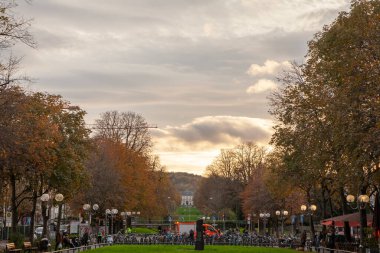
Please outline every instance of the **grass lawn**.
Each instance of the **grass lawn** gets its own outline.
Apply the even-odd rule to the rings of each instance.
[[[143,234],[156,234],[158,232],[157,229],[145,228],[132,228],[132,232],[131,230],[132,233]]]
[[[197,208],[193,207],[186,207],[180,206],[182,207],[178,207],[176,211],[176,216],[178,216],[178,220],[181,221],[195,221],[201,217],[204,216]],[[179,218],[183,217],[182,218],[182,219]]]
[[[195,246],[191,246],[163,245],[113,245],[85,252],[98,253],[104,253],[108,252],[113,253],[157,253],[170,253],[193,252],[202,252],[206,253],[210,252],[215,253],[261,253],[295,253],[295,250],[278,248],[249,247],[241,246],[215,246],[205,245],[205,251],[194,251]]]

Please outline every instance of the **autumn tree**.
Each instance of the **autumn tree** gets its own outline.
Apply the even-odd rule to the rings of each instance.
[[[332,24],[324,27],[309,43],[309,50],[307,56],[307,62],[301,66],[293,79],[282,79],[285,86],[283,90],[275,95],[272,105],[272,112],[278,121],[272,141],[283,154],[289,169],[293,168],[294,175],[308,175],[309,183],[318,183],[314,188],[318,187],[324,192],[329,191],[329,201],[333,202],[334,190],[344,209],[344,198],[348,191],[360,194],[370,193],[372,187],[379,184],[374,180],[379,172],[379,97],[380,91],[379,84],[380,76],[379,69],[380,39],[379,35],[380,27],[380,5],[378,1],[352,1],[350,12],[341,12]],[[361,208],[361,224],[363,229],[366,225],[365,210]],[[330,203],[330,209],[335,204]],[[365,236],[362,228],[362,238]]]
[[[73,112],[68,113],[65,108],[68,104],[58,96],[41,93],[28,93],[17,87],[10,87],[0,92],[0,99],[4,102],[1,113],[0,127],[2,131],[2,137],[0,141],[1,159],[4,180],[8,185],[11,194],[12,224],[14,232],[20,215],[20,207],[26,202],[31,203],[30,214],[33,218],[38,197],[47,192],[66,190],[67,197],[75,193],[77,186],[83,177],[83,163],[87,146],[88,131],[85,127],[83,119],[83,110],[77,113]],[[30,235],[33,236],[33,228]]]
[[[265,149],[251,142],[247,142],[234,147],[236,148],[225,150],[221,150],[220,154],[214,160],[206,169],[206,173],[210,178],[210,183],[214,177],[215,179],[219,178],[224,181],[222,192],[225,192],[226,196],[229,196],[229,201],[227,205],[236,215],[238,217],[242,215],[241,208],[241,201],[240,194],[248,184],[255,172],[263,166],[265,155]],[[198,198],[202,206],[202,198]]]
[[[220,220],[223,215],[227,219],[237,219],[236,215],[238,207],[240,204],[239,200],[236,195],[237,193],[234,187],[241,187],[235,182],[233,182],[229,179],[215,174],[211,174],[206,177],[202,177],[194,195],[194,202],[195,206],[205,214],[214,216],[219,217]]]
[[[151,138],[149,132],[149,127],[147,123],[144,118],[140,115],[136,113],[132,112],[124,112],[120,113],[116,111],[110,111],[102,114],[100,119],[96,119],[96,135],[103,138],[110,139],[116,142],[121,142],[125,143],[126,148],[145,155],[149,153],[152,146]]]
[[[179,196],[174,189],[165,171],[165,167],[161,165],[158,158],[150,153],[152,145],[151,139],[148,130],[148,125],[142,116],[132,112],[124,113],[120,113],[115,111],[102,114],[100,119],[96,121],[94,141],[97,147],[92,154],[88,162],[88,169],[92,177],[92,184],[88,191],[84,194],[83,198],[87,201],[99,203],[102,208],[118,207],[121,210],[129,210],[140,211],[142,216],[148,218],[157,217],[168,213],[168,196],[172,200],[179,201]]]

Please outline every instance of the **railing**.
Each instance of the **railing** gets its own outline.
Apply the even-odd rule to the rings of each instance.
[[[112,244],[107,243],[103,243],[101,244],[95,244],[84,246],[72,248],[67,248],[55,251],[50,251],[53,253],[73,253],[82,252],[88,250],[99,248],[112,245]]]
[[[319,247],[319,253],[353,253],[358,251],[350,251],[339,249],[330,249],[332,248]]]

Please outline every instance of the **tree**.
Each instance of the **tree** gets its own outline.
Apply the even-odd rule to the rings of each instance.
[[[29,31],[31,21],[30,20],[15,16],[13,10],[17,5],[14,1],[2,0],[0,2],[0,51],[9,50],[15,43],[20,42],[26,45],[34,48],[36,44],[32,36]],[[16,76],[19,66],[21,59],[10,54],[7,60],[0,61],[0,91],[5,88],[9,87],[10,85],[19,83],[20,81],[24,81],[30,79],[25,76]]]
[[[41,93],[28,93],[17,87],[10,87],[0,92],[0,99],[4,102],[0,112],[1,116],[0,125],[3,137],[0,141],[0,149],[2,154],[1,161],[4,179],[11,191],[12,227],[14,231],[20,215],[20,207],[26,202],[32,202],[32,209],[29,216],[34,217],[38,197],[47,192],[59,190],[68,197],[75,194],[76,185],[83,183],[83,162],[87,148],[88,131],[85,127],[83,118],[84,112],[79,110],[78,112],[68,112],[64,109],[69,105],[58,96]],[[33,238],[33,222],[30,236]],[[48,217],[44,216],[45,223]]]
[[[146,123],[142,116],[136,114],[131,112],[127,113],[109,112],[102,114],[101,119],[97,120],[97,132],[94,138],[96,148],[89,159],[87,167],[89,172],[92,176],[91,185],[86,193],[83,197],[84,201],[100,204],[101,208],[116,207],[121,210],[129,210],[140,211],[142,216],[149,218],[158,217],[168,213],[168,197],[176,202],[179,202],[179,197],[165,172],[165,167],[161,165],[158,157],[149,154],[149,150],[152,145]]]
[[[379,40],[380,22],[378,22],[380,14],[380,5],[379,1],[352,1],[350,13],[342,12],[331,25],[327,26],[310,41],[306,64],[296,69],[288,79],[281,79],[286,87],[274,96],[272,103],[272,112],[278,121],[272,141],[283,153],[288,169],[294,168],[293,172],[298,176],[307,175],[311,183],[319,179],[319,183],[313,188],[322,190],[322,205],[325,201],[325,192],[329,195],[331,214],[333,213],[333,195],[339,195],[344,210],[344,196],[348,190],[358,189],[358,193],[365,194],[372,185],[377,184],[374,179],[379,172],[379,98],[380,90],[379,85],[380,75],[378,67],[380,56]],[[361,226],[366,227],[365,212],[361,209]],[[338,182],[337,187],[332,186],[332,182]],[[351,184],[356,181],[356,185]]]
[[[148,131],[149,126],[145,120],[142,116],[136,113],[132,112],[124,112],[120,113],[116,111],[112,111],[101,114],[101,119],[96,120],[96,136],[113,140],[119,142],[124,142],[126,147],[129,149],[142,154],[147,155],[150,151],[152,144],[150,135]]]
[[[241,208],[241,201],[240,194],[249,183],[254,173],[262,167],[265,159],[265,150],[251,142],[247,142],[237,146],[233,149],[225,150],[221,150],[220,154],[205,170],[211,179],[212,176],[216,178],[220,177],[224,183],[222,191],[227,195],[229,199],[228,206],[236,215],[238,217],[242,215]],[[202,203],[201,198],[198,198],[198,202]],[[217,182],[221,180],[216,180]]]

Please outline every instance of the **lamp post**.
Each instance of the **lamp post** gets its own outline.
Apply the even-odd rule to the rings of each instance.
[[[111,209],[108,209],[106,211],[106,215],[111,215],[111,231],[110,235],[111,234],[115,233],[113,231],[113,220],[114,214],[115,216],[118,212],[118,210],[114,208],[110,210]]]
[[[349,206],[353,209],[359,209],[360,215],[360,241],[359,250],[363,252],[363,240],[365,237],[365,233],[364,228],[367,224],[366,209],[366,207],[370,200],[368,195],[364,194],[359,195],[356,199],[356,203],[355,200],[355,196],[349,194],[346,198],[347,201]]]
[[[50,195],[47,193],[41,195],[40,200],[42,201],[41,205],[41,209],[43,218],[43,228],[42,237],[46,237],[47,235],[47,224],[49,217],[47,201],[48,202],[50,198]]]
[[[280,219],[281,223],[281,233],[283,237],[284,234],[284,221],[287,217],[288,215],[288,211],[284,210],[277,210],[275,213],[278,218]]]
[[[59,193],[55,195],[55,198],[54,198],[58,205],[58,214],[57,221],[56,234],[56,238],[60,232],[61,219],[62,213],[62,203],[64,199],[64,198],[63,194]]]
[[[308,206],[304,205],[301,205],[301,211],[310,217],[309,220],[310,225],[310,229],[312,237],[310,238],[314,238],[315,236],[315,232],[313,220],[313,215],[316,210],[317,210],[317,206],[313,204],[312,204]]]
[[[99,209],[99,205],[97,204],[93,204],[92,207],[91,206],[90,204],[84,204],[83,206],[83,210],[88,213],[89,217],[89,223],[90,227],[92,223],[92,210],[93,210],[95,212]],[[91,211],[91,208],[92,208],[92,209]]]
[[[270,217],[270,213],[261,213],[260,212],[259,217],[263,220],[264,236],[266,232],[266,223]]]

